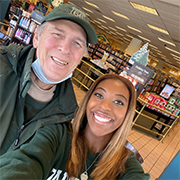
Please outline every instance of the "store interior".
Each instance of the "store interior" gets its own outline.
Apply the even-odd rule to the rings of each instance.
[[[72,80],[77,98],[79,104],[93,82],[100,76],[107,73],[113,73],[121,75],[129,79],[134,85],[137,91],[137,103],[136,112],[128,140],[142,156],[144,162],[142,164],[144,169],[151,174],[151,180],[157,179],[170,163],[180,149],[180,125],[179,121],[180,117],[180,1],[176,0],[172,1],[166,0],[125,0],[95,0],[69,0],[60,1],[46,0],[9,0],[4,11],[4,16],[1,20],[0,29],[0,46],[12,43],[22,46],[26,46],[32,43],[33,35],[34,31],[39,27],[44,16],[50,12],[53,8],[61,3],[72,3],[82,8],[88,16],[92,25],[96,31],[98,38],[98,43],[94,45],[89,44],[88,51],[73,74]],[[138,73],[140,71],[148,73],[144,75]]]

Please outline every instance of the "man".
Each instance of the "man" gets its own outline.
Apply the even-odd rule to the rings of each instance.
[[[33,44],[26,47],[18,46],[11,43],[9,46],[0,48],[0,153],[1,155],[8,151],[14,150],[18,148],[23,144],[28,143],[33,137],[37,129],[44,128],[49,125],[60,123],[71,120],[74,116],[74,112],[77,106],[77,104],[70,78],[74,70],[87,50],[88,43],[95,44],[97,43],[97,38],[96,33],[89,23],[86,15],[79,7],[69,4],[62,4],[51,11],[44,19],[39,29],[34,33]]]

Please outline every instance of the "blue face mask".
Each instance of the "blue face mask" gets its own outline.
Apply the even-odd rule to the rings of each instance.
[[[62,80],[61,80],[57,82],[53,82],[48,80],[45,76],[41,68],[40,64],[39,59],[36,59],[32,64],[32,68],[35,74],[39,79],[41,81],[47,84],[57,84],[62,82],[66,80],[67,79],[72,77],[72,73],[67,77]]]

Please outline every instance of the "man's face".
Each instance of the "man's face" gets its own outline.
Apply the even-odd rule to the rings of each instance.
[[[48,23],[45,27],[39,37],[37,31],[34,36],[33,43],[34,47],[37,48],[36,54],[36,58],[39,58],[41,67],[47,79],[53,82],[55,82],[59,81],[63,79],[72,73],[76,67],[80,62],[85,52],[86,48],[86,38],[87,40],[86,34],[82,27],[75,23],[71,21],[67,20],[56,20]]]

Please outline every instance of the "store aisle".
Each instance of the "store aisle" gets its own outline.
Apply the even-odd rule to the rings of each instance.
[[[180,124],[179,122],[167,136],[164,140],[163,142],[159,142],[159,141],[143,134],[134,130],[131,130],[128,137],[128,141],[136,148],[143,158],[144,159],[144,163],[142,165],[145,171],[145,172],[149,172],[151,176],[150,180],[154,180],[159,177],[165,168],[180,149]],[[83,98],[86,93],[73,84],[73,85],[78,103],[78,105]]]

